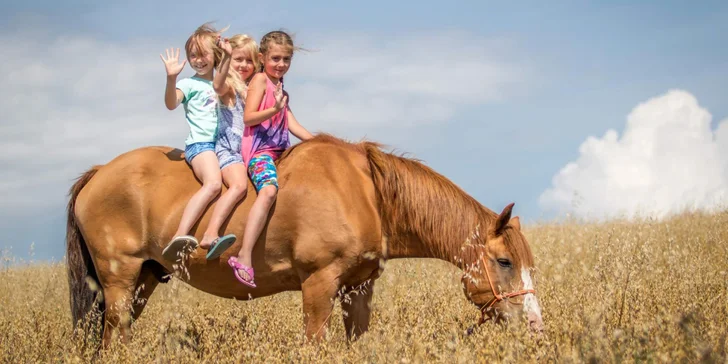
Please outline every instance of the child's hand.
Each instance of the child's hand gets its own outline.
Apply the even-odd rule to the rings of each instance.
[[[216,43],[216,45],[222,49],[226,55],[231,56],[232,52],[232,47],[230,43],[228,38],[222,38],[218,35]]]
[[[286,107],[287,100],[287,96],[283,96],[282,89],[282,84],[283,83],[279,82],[275,92],[274,96],[276,100],[274,107],[276,111],[280,111]]]
[[[170,48],[171,49],[166,49],[166,60],[160,53],[160,57],[164,63],[166,71],[168,76],[177,76],[183,69],[186,63],[186,59],[179,65],[179,49],[178,47],[175,54],[174,50]]]

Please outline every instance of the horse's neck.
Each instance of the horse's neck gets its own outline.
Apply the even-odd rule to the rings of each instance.
[[[441,259],[459,265],[464,246],[469,241],[482,243],[490,225],[494,222],[497,216],[494,212],[485,208],[445,177],[426,166],[416,161],[382,152],[376,146],[366,146],[372,173],[372,178],[379,195],[379,201],[384,236],[387,240],[385,255],[390,258],[425,257]]]
[[[424,194],[424,199],[421,191],[412,191],[411,194],[418,194],[417,200],[409,199],[405,196],[398,199],[395,216],[391,216],[387,231],[388,235],[387,254],[389,258],[434,258],[446,261],[460,267],[463,263],[472,260],[472,246],[483,243],[490,225],[494,219],[494,214],[481,206],[473,199],[463,193],[457,194],[450,193],[441,195],[436,191]],[[407,191],[400,191],[407,195]]]
[[[474,249],[478,243],[483,241],[484,236],[484,232],[479,232],[479,228],[473,230],[472,238],[458,239],[454,239],[442,242],[438,242],[432,239],[427,239],[411,234],[397,234],[387,238],[387,255],[388,259],[414,258],[433,258],[446,261],[460,268],[467,264],[471,264],[475,260]]]

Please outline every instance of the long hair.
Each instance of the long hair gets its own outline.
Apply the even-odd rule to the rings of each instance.
[[[194,51],[205,53],[207,49],[213,51],[215,63],[214,66],[216,69],[222,56],[222,50],[215,44],[218,36],[228,29],[228,26],[219,31],[210,25],[211,23],[208,22],[198,27],[188,39],[185,44],[185,49],[188,60],[190,58],[190,54]]]
[[[260,61],[258,55],[258,47],[253,38],[245,34],[237,34],[230,38],[229,41],[233,50],[243,48],[245,52],[249,54],[253,62],[254,73],[260,68]],[[247,91],[247,80],[242,80],[237,71],[230,70],[226,78],[226,84],[242,97],[245,98]],[[222,57],[222,52],[215,52],[216,59],[215,62],[219,67]]]

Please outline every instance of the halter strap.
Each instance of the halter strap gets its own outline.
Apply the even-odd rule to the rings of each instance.
[[[481,260],[490,286],[494,297],[483,306],[481,308],[482,313],[484,314],[488,311],[497,303],[505,299],[531,293],[535,294],[535,289],[523,289],[503,294],[498,293],[489,274],[489,270],[486,263],[484,256],[481,255]],[[483,315],[478,323],[481,324],[486,320]]]

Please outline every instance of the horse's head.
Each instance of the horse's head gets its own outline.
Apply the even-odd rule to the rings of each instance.
[[[477,244],[473,247],[470,262],[465,268],[462,280],[464,292],[468,299],[481,310],[480,324],[489,319],[493,319],[497,323],[509,318],[514,319],[525,316],[531,328],[540,332],[543,328],[541,310],[536,297],[531,275],[533,259],[528,243],[521,232],[518,217],[511,218],[512,202],[501,213],[484,236],[484,244]]]

